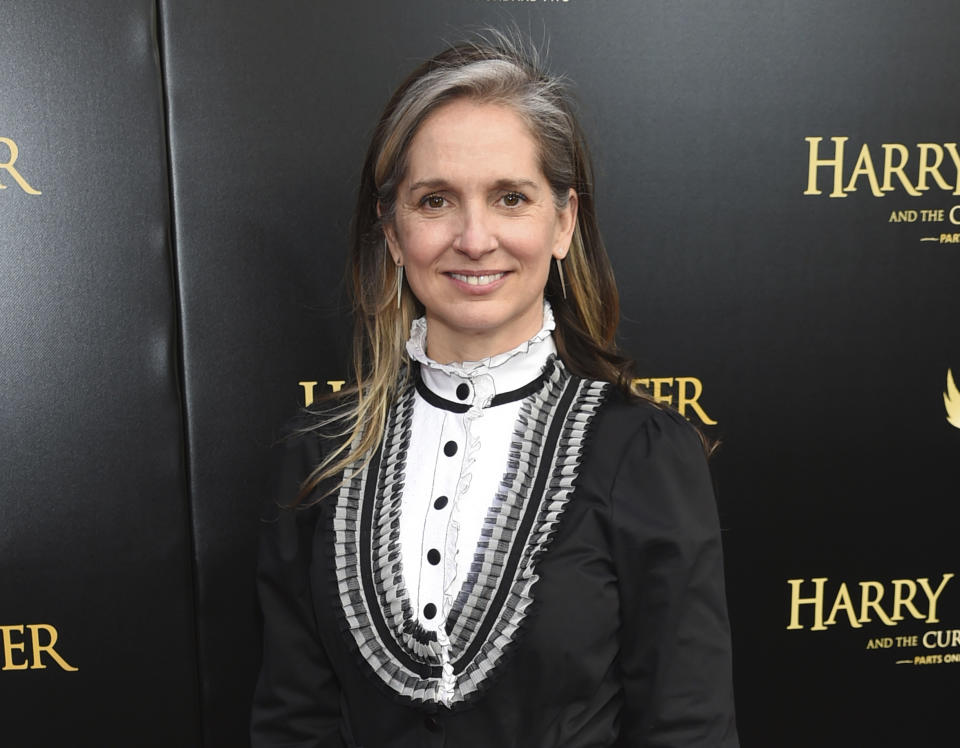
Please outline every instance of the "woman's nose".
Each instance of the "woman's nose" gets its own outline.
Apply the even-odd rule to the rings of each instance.
[[[452,248],[474,260],[493,250],[498,246],[493,216],[490,216],[483,206],[468,206],[463,212],[458,234],[454,240]]]

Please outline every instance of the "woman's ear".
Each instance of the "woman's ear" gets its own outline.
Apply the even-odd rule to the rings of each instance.
[[[382,226],[388,249],[393,260],[396,265],[402,265],[402,255],[394,226],[392,222],[382,222]],[[377,205],[377,217],[382,219],[382,211],[380,202],[378,200]]]
[[[566,205],[558,211],[558,223],[557,240],[554,247],[553,256],[558,259],[564,259],[569,251],[577,221],[578,209],[578,193],[570,187]]]

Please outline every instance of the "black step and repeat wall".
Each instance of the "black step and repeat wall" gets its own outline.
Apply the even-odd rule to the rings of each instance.
[[[345,379],[350,324],[341,282],[349,220],[366,139],[389,92],[416,63],[474,27],[516,25],[549,45],[551,66],[574,81],[598,168],[597,203],[623,296],[622,343],[636,359],[648,389],[723,442],[714,464],[726,551],[739,720],[743,746],[954,746],[958,739],[950,708],[960,682],[960,561],[954,534],[960,518],[960,7],[955,0],[726,1],[602,0],[332,2],[317,0],[0,0],[0,698],[4,746],[242,747],[259,646],[253,576],[258,518],[269,484],[269,449],[287,415]]]

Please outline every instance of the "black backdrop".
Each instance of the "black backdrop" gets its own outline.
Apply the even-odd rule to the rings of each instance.
[[[252,584],[258,513],[269,482],[267,453],[285,415],[346,373],[347,316],[340,292],[346,234],[365,142],[386,96],[412,66],[473,25],[514,23],[549,42],[552,66],[574,80],[598,165],[600,215],[623,295],[622,340],[654,390],[724,443],[714,465],[725,537],[740,729],[744,746],[952,746],[957,742],[949,712],[960,676],[960,578],[953,530],[959,520],[960,396],[944,401],[949,370],[960,380],[960,157],[959,7],[954,0],[711,2],[652,0],[325,2],[317,0],[95,0],[0,0],[0,646],[4,745],[242,746],[259,645]],[[822,589],[821,627],[812,601]]]

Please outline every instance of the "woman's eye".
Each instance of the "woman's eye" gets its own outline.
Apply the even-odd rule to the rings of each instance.
[[[515,192],[505,194],[502,199],[504,204],[508,207],[515,207],[521,203],[525,199],[523,195]]]
[[[433,194],[425,197],[421,202],[421,204],[429,208],[438,209],[444,207],[445,201],[443,197],[439,195]]]

